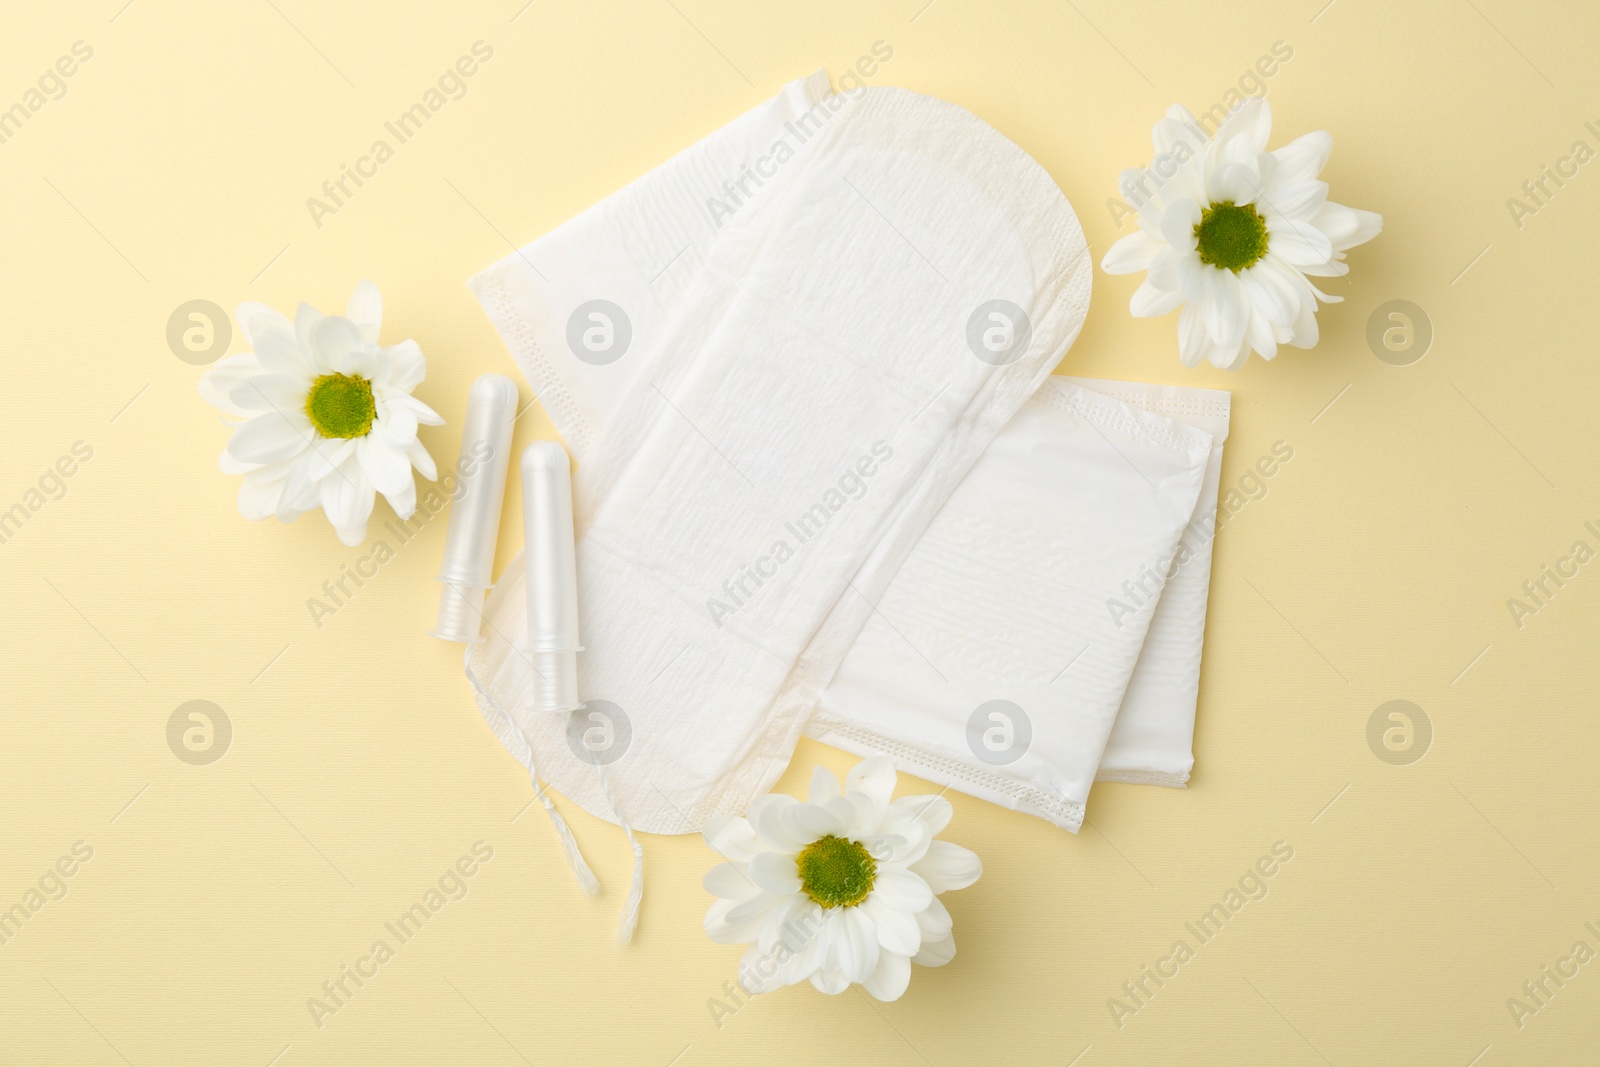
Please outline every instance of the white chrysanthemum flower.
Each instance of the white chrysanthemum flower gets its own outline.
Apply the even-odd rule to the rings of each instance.
[[[727,860],[707,873],[704,887],[717,898],[704,920],[708,936],[721,943],[750,943],[740,965],[740,985],[753,994],[808,980],[823,993],[838,994],[856,982],[881,1001],[897,1000],[909,984],[911,963],[940,967],[955,956],[951,917],[937,895],[971,885],[981,874],[981,862],[971,850],[935,838],[953,816],[950,803],[938,795],[891,799],[897,778],[890,759],[874,756],[850,771],[843,794],[834,775],[822,767],[813,772],[809,803],[775,793],[752,802],[748,817],[715,817],[704,826],[705,840]]]
[[[1151,171],[1125,172],[1122,188],[1150,196],[1138,208],[1139,231],[1117,240],[1101,262],[1107,273],[1149,272],[1129,303],[1132,315],[1151,318],[1181,308],[1178,325],[1180,360],[1189,367],[1206,360],[1224,369],[1241,368],[1252,350],[1270,361],[1281,343],[1309,349],[1318,341],[1317,303],[1343,300],[1320,292],[1307,278],[1345,275],[1344,250],[1370,240],[1382,230],[1382,216],[1327,201],[1328,186],[1317,178],[1331,153],[1332,137],[1326,132],[1313,132],[1269,153],[1266,149],[1272,114],[1265,100],[1251,99],[1234,111],[1207,141],[1190,111],[1177,104],[1153,128],[1156,163]]]
[[[419,424],[440,425],[444,419],[410,394],[427,373],[424,355],[412,339],[385,348],[377,343],[382,311],[381,295],[372,281],[362,281],[350,297],[346,317],[324,316],[303,302],[294,321],[257,302],[244,302],[235,310],[238,323],[255,350],[221,359],[199,382],[200,395],[223,412],[235,430],[219,462],[224,473],[244,475],[238,499],[240,513],[251,520],[275,515],[284,523],[321,506],[345,545],[361,544],[377,492],[381,492],[401,518],[409,518],[417,506],[412,467],[429,480],[436,478],[436,466],[417,436]]]

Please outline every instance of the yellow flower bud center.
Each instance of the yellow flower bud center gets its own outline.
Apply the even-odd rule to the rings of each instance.
[[[876,863],[863,845],[850,839],[829,835],[820,838],[804,848],[797,856],[797,867],[803,890],[810,899],[825,908],[857,905],[867,897],[875,881]]]
[[[1231,201],[1213,202],[1202,211],[1202,220],[1193,227],[1202,263],[1237,272],[1252,266],[1266,254],[1268,243],[1267,223],[1252,204],[1238,205]]]
[[[333,373],[319,376],[313,382],[306,399],[305,412],[318,433],[325,438],[344,439],[362,437],[369,433],[376,414],[371,384],[367,379],[358,376]]]

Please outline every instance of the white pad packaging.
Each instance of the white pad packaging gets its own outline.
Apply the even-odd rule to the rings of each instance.
[[[1160,570],[1193,514],[1212,444],[1211,437],[1055,377],[1009,423],[932,523],[893,580],[820,703],[810,731],[825,742],[862,754],[886,753],[908,771],[1076,831],[1152,615],[1131,612],[1120,625],[1107,616],[1106,603],[1129,577]]]
[[[1106,617],[1113,625],[1128,626],[1135,614],[1152,613],[1144,644],[1101,762],[1096,780],[1183,787],[1195,763],[1192,748],[1223,450],[1229,428],[1230,398],[1226,391],[1067,377],[1072,382],[1123,402],[1209,433],[1214,441],[1195,512],[1172,554],[1157,560],[1153,570],[1168,575],[1156,601],[1150,591],[1160,584],[1157,575],[1129,575],[1129,586],[1107,602]]]
[[[1227,393],[1188,388],[1053,377],[1006,428],[954,495],[897,575],[807,728],[808,734],[855,752],[889,752],[908,770],[1075,828],[1098,759],[1099,779],[1181,785],[1188,774],[1221,450],[1227,431]],[[778,149],[797,144],[828,85],[821,73],[801,81],[484,274],[473,286],[581,464],[661,336],[730,218],[763,196],[777,166],[801,166]],[[1023,747],[1010,762],[984,742],[1006,739],[979,706],[1025,688],[993,681],[1018,674],[1047,684],[1025,702]],[[921,575],[939,590],[946,626],[895,612]],[[940,550],[954,531],[980,527],[991,516],[1012,516],[1024,526],[974,539],[971,555]],[[1058,588],[1035,580],[1069,561],[1077,567],[1057,579],[1079,590],[1076,616],[1050,600]],[[913,649],[896,628],[932,628],[940,651]],[[1049,515],[1087,534],[1066,557]],[[497,631],[515,630],[515,613],[503,605],[490,607]],[[1122,407],[1157,413],[1212,434],[1211,440]],[[1196,448],[1209,453],[1195,503]],[[941,671],[966,673],[960,686],[941,681]],[[1158,577],[1170,563],[1175,574],[1163,594]],[[501,584],[520,582],[520,559]],[[947,734],[939,745],[926,745],[930,729]],[[1081,491],[1097,479],[1108,495]],[[519,695],[501,688],[494,691],[509,703]],[[1072,705],[1058,725],[1055,709]],[[1098,643],[1083,635],[1105,629]],[[999,587],[973,579],[996,576]],[[1128,536],[1094,536],[1115,529]]]
[[[612,709],[627,745],[606,770],[623,813],[646,831],[691,832],[710,814],[740,811],[778,778],[821,693],[911,548],[990,441],[1038,387],[1082,327],[1091,279],[1087,248],[1069,205],[1037,163],[987,125],[957,107],[901,90],[873,89],[799,108],[781,161],[769,141],[760,194],[676,234],[654,209],[677,202],[696,212],[730,174],[699,154],[703,194],[644,180],[624,191],[612,238],[659,265],[696,250],[689,229],[710,235],[693,281],[659,324],[629,320],[637,376],[599,435],[565,423],[549,352],[575,330],[583,364],[603,369],[625,305],[604,293],[562,294],[540,267],[539,242],[480,276],[474,286],[580,459],[575,478],[580,604],[586,649],[580,663],[581,697]],[[568,748],[568,720],[530,715],[521,566],[514,563],[490,597],[491,638],[472,654],[473,670],[521,728],[549,782],[593,814],[614,818],[593,761]],[[1014,309],[1000,355],[969,339],[995,306]],[[495,723],[507,747],[517,751],[515,732]],[[797,107],[814,81],[789,98]]]

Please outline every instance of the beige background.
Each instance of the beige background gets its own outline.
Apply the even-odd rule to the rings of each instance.
[[[1600,563],[1589,564],[1518,630],[1505,602],[1600,523],[1593,281],[1600,165],[1590,165],[1518,228],[1506,201],[1583,139],[1598,149],[1600,8],[1481,0],[1185,4],[663,0],[346,4],[97,0],[11,9],[0,42],[0,108],[14,103],[80,39],[94,55],[0,150],[5,387],[0,509],[12,506],[79,440],[94,454],[0,551],[6,698],[0,749],[0,908],[17,903],[80,840],[94,855],[0,952],[0,1062],[23,1064],[962,1064],[1585,1064],[1600,1041],[1600,963],[1590,962],[1519,1028],[1505,1002],[1600,926],[1595,645]],[[1148,161],[1150,125],[1170,102],[1209,108],[1278,40],[1294,54],[1268,81],[1277,144],[1315,127],[1333,131],[1332,195],[1387,219],[1322,317],[1323,344],[1232,375],[1177,364],[1173,320],[1134,321],[1125,310],[1135,280],[1102,276],[1070,373],[1227,387],[1235,397],[1225,485],[1283,440],[1295,454],[1218,538],[1192,789],[1098,786],[1079,837],[959,795],[949,836],[983,855],[984,879],[949,898],[961,954],[892,1005],[789,989],[714,1023],[708,1003],[734,975],[738,950],[705,940],[700,877],[715,859],[698,838],[650,839],[648,893],[636,944],[612,942],[628,857],[619,831],[566,807],[608,892],[580,897],[527,787],[471,707],[456,648],[429,638],[444,522],[428,527],[319,630],[305,602],[356,558],[318,514],[290,526],[242,521],[215,462],[226,436],[164,338],[168,315],[188,299],[339,308],[361,276],[383,287],[386,341],[416,337],[430,360],[421,396],[451,420],[423,437],[441,463],[454,457],[467,384],[485,370],[516,373],[463,280],[819,65],[840,73],[881,39],[895,54],[873,79],[960,102],[1036,155],[1077,207],[1097,256],[1119,235],[1106,206],[1120,168]],[[453,902],[319,1029],[307,1000],[479,839],[495,854]],[[480,38],[495,58],[337,214],[315,227],[304,204]],[[1295,859],[1121,1029],[1106,1005],[1280,839]],[[1430,352],[1409,367],[1381,363],[1364,339],[1369,315],[1394,298],[1418,303],[1437,331]],[[210,767],[179,762],[164,734],[173,709],[194,698],[216,702],[233,723],[232,748]],[[1392,698],[1419,704],[1435,731],[1426,759],[1393,767],[1368,749],[1368,717]],[[805,742],[781,787],[796,792],[817,762],[844,771],[845,755]],[[519,443],[550,431],[537,409],[519,422]],[[500,563],[522,540],[508,518]]]

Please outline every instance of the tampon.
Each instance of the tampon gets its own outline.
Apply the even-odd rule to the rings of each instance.
[[[438,579],[444,586],[433,636],[452,641],[478,643],[481,638],[482,606],[491,581],[518,397],[516,385],[504,375],[489,374],[479,377],[471,387],[458,463],[454,469],[459,481],[456,498],[450,510],[444,557]]]
[[[533,709],[537,712],[564,713],[583,706],[577,696],[577,654],[580,650],[570,460],[565,448],[553,441],[538,441],[528,446],[521,458],[526,543],[525,547],[529,648],[535,673]]]

